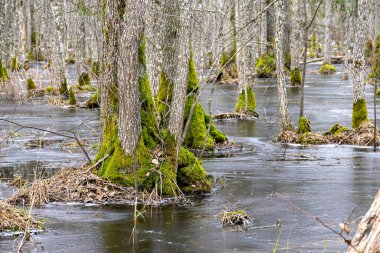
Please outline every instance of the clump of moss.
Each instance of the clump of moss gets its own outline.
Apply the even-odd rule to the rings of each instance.
[[[189,120],[191,108],[194,107],[191,119],[190,120],[189,127],[185,136],[184,145],[189,148],[196,149],[202,149],[207,139],[206,148],[209,150],[214,149],[215,142],[223,142],[227,139],[226,136],[219,132],[215,127],[201,105],[197,100],[197,96],[199,87],[198,77],[195,68],[193,60],[193,53],[191,52],[189,61],[189,65],[187,79],[187,91],[188,95],[186,100],[185,109],[185,122]],[[210,135],[207,137],[208,127],[210,125]],[[217,140],[213,137],[217,137]]]
[[[99,65],[98,61],[94,61],[91,66],[91,72],[97,77],[98,77],[100,72]]]
[[[11,65],[9,65],[12,72],[17,71],[21,70],[20,69],[20,64],[19,64],[17,56],[13,56],[12,58],[11,56],[10,64]]]
[[[298,67],[291,70],[290,75],[290,79],[291,85],[301,85],[302,81],[301,72],[300,67]]]
[[[28,71],[30,67],[29,62],[28,60],[24,62],[24,70],[27,71]]]
[[[315,31],[312,35],[311,42],[311,47],[309,51],[309,57],[312,58],[316,57],[317,56],[316,51],[316,34]]]
[[[60,84],[60,86],[59,91],[61,95],[68,95],[68,90],[67,81],[65,77],[64,79]]]
[[[256,106],[255,95],[252,87],[246,87],[248,88],[242,90],[239,96],[238,101],[235,108],[235,112],[246,114],[255,114]]]
[[[54,92],[54,87],[52,86],[48,86],[46,89],[47,93],[50,95],[52,95]]]
[[[100,106],[99,95],[99,88],[90,98],[87,102],[86,100],[86,107],[91,109],[92,108],[98,108]]]
[[[311,127],[310,120],[305,117],[300,117],[298,122],[298,126],[297,133],[299,134],[310,133],[311,131]]]
[[[373,49],[374,49],[373,45],[373,41],[370,39],[368,39],[365,44],[365,58],[367,59],[372,58],[373,54]]]
[[[72,105],[76,105],[76,97],[74,92],[73,87],[70,87],[69,92],[69,104]]]
[[[72,65],[76,63],[76,61],[74,57],[70,56],[66,59],[66,63]]]
[[[9,80],[9,78],[8,73],[6,67],[3,66],[2,61],[0,58],[0,82],[3,82]]]
[[[372,69],[370,74],[369,77],[375,81],[373,82],[379,82],[380,80],[380,35],[378,35],[375,42],[374,55],[374,61]],[[377,90],[376,92],[379,97]],[[380,95],[380,92],[379,93]]]
[[[326,136],[329,135],[337,135],[347,131],[350,131],[350,129],[344,126],[342,126],[338,124],[334,124],[329,130],[322,134]]]
[[[318,42],[318,53],[322,53],[323,51],[323,47],[320,42],[319,44]]]
[[[364,124],[369,124],[370,122],[369,118],[368,117],[368,113],[366,105],[366,100],[364,99],[358,99],[353,105],[352,128],[357,128],[363,125]]]
[[[163,119],[161,124],[165,125],[166,123],[165,118],[169,117],[168,116],[169,110],[169,106],[171,102],[173,94],[173,83],[168,80],[166,73],[162,69],[160,76],[158,93],[157,94],[156,101],[157,105],[157,109],[161,119]]]
[[[78,78],[78,83],[79,87],[91,86],[91,81],[88,73],[83,72],[83,73],[80,74]]]
[[[188,150],[182,147],[180,151],[180,155],[178,161],[177,181],[179,186],[183,192],[190,194],[201,193],[206,193],[211,191],[211,183],[207,176],[205,171],[200,161],[196,158],[194,154]]]
[[[376,92],[376,96],[380,97],[380,88],[377,88]]]
[[[323,64],[319,71],[320,73],[321,74],[326,75],[333,74],[337,71],[336,67],[332,65],[327,63],[323,63]]]
[[[256,69],[255,67],[256,72],[256,76],[259,78],[270,78],[275,76],[276,67],[276,63],[274,54],[270,54],[268,53],[260,56],[256,63]]]
[[[286,52],[285,55],[285,59],[284,66],[286,70],[290,70],[291,68],[291,56],[290,52]]]
[[[36,85],[32,78],[28,78],[30,79],[27,79],[27,90],[29,91],[34,90],[36,89]]]

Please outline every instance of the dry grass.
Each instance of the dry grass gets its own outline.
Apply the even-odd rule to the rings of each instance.
[[[29,216],[27,211],[23,209],[14,207],[8,203],[4,201],[0,201],[0,232],[8,231],[13,232],[20,231],[24,231],[30,228],[34,229],[38,229],[38,230],[42,228],[42,224],[31,216]]]
[[[248,216],[246,212],[242,210],[224,210],[226,211],[222,211],[218,216],[223,227],[227,227],[236,226],[238,225],[247,226],[252,223],[252,218]]]
[[[76,202],[102,204],[124,204],[133,203],[135,199],[135,189],[132,187],[125,187],[117,185],[90,172],[89,168],[83,168],[76,169],[65,169],[59,172],[53,177],[48,179],[36,180],[32,184],[19,189],[17,193],[9,199],[9,202],[13,204],[19,204],[23,203],[30,204],[34,199],[34,205],[39,206],[53,202]],[[141,192],[138,197],[139,202],[148,205],[158,205],[161,200],[158,195],[154,193],[149,194]]]
[[[322,144],[330,144],[349,145],[368,146],[372,146],[374,143],[374,130],[373,126],[367,126],[341,132],[340,134],[325,135],[314,133],[297,134],[296,132],[292,131],[284,131],[277,137],[275,141],[286,143],[309,144],[315,145]],[[380,145],[380,133],[378,130],[376,140],[377,147]]]

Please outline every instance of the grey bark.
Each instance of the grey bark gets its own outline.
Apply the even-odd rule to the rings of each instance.
[[[121,144],[125,152],[133,155],[140,135],[141,129],[139,83],[139,75],[143,74],[139,68],[139,50],[142,40],[142,35],[144,31],[144,21],[145,7],[144,0],[126,0],[126,10],[121,27],[122,32],[121,35],[120,47],[119,70],[119,122],[118,133]]]
[[[302,4],[300,0],[293,0],[292,3],[292,20],[291,41],[291,69],[293,70],[300,67],[300,62],[299,62],[301,47],[302,49],[301,28],[301,8]]]
[[[325,22],[325,27],[324,46],[324,62],[331,64],[331,39],[332,19],[332,15],[333,17],[332,8],[332,0],[325,0],[325,17],[326,15]]]
[[[284,20],[285,16],[284,9],[284,0],[278,0],[275,5],[276,9],[276,23],[275,44],[275,48],[277,76],[278,98],[278,108],[279,118],[280,132],[285,131],[291,129],[291,124],[289,116],[286,86],[284,67],[284,57],[283,46]]]

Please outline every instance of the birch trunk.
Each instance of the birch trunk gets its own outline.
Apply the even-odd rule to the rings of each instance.
[[[359,224],[355,235],[351,243],[352,246],[348,249],[347,253],[355,253],[359,252],[364,253],[373,253],[380,252],[380,190],[376,196],[370,208]]]
[[[264,11],[261,16],[260,21],[260,26],[261,30],[260,37],[260,51],[259,55],[265,54],[267,50],[267,21],[268,23],[267,16],[267,11]],[[267,5],[267,1],[265,0],[260,0],[261,8],[262,11]]]
[[[333,17],[332,8],[332,0],[326,0],[325,5],[325,27],[324,46],[324,62],[330,64],[331,64],[331,39],[332,19],[332,15]],[[318,51],[318,46],[317,49]]]
[[[292,21],[291,42],[292,40],[291,47],[291,70],[293,70],[297,68],[300,68],[300,62],[299,62],[301,47],[302,47],[301,32],[301,25],[300,27],[301,21],[301,1],[299,0],[293,0],[292,3]]]
[[[356,28],[354,40],[353,51],[353,69],[352,73],[353,77],[353,108],[352,127],[355,128],[360,127],[364,123],[369,123],[368,115],[365,98],[365,85],[364,81],[365,59],[364,53],[365,47],[365,43],[367,38],[370,7],[370,0],[358,0],[358,16],[356,22]]]
[[[277,75],[278,97],[278,108],[279,118],[280,132],[292,129],[292,128],[289,116],[286,86],[284,67],[283,37],[284,29],[284,14],[285,16],[284,7],[284,0],[278,0],[275,5],[276,9],[276,18],[275,41],[275,47],[276,63]]]
[[[6,0],[0,0],[0,31],[5,31],[5,10]],[[0,61],[4,62],[6,59],[6,44],[5,42],[6,34],[2,34],[2,36],[0,36]]]

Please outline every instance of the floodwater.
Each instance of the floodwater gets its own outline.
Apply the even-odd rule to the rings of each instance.
[[[274,81],[260,80],[255,87],[258,110],[262,117],[254,121],[229,120],[216,122],[217,126],[236,142],[253,145],[256,150],[248,155],[204,160],[204,166],[209,174],[223,179],[226,185],[203,199],[193,200],[194,206],[180,207],[171,206],[149,209],[144,212],[144,218],[138,222],[137,233],[132,238],[133,218],[133,208],[127,206],[107,207],[68,205],[49,205],[34,212],[45,218],[47,231],[32,238],[34,242],[28,245],[30,252],[226,252],[272,252],[279,237],[278,252],[345,252],[346,246],[337,236],[314,220],[315,215],[338,231],[338,224],[347,219],[355,220],[366,212],[380,186],[380,156],[370,148],[331,145],[303,147],[298,145],[279,144],[271,142],[278,130],[276,115],[276,89]],[[308,76],[305,92],[305,113],[310,119],[314,131],[324,131],[336,123],[350,126],[352,101],[350,83],[342,80],[338,74],[332,77]],[[81,135],[88,137],[90,143],[95,142],[95,130],[99,124],[96,111],[59,109],[43,105],[21,105],[1,104],[1,116],[12,114],[12,119],[43,128],[50,127],[55,130],[69,129],[91,118],[87,126],[80,125]],[[6,175],[22,171],[32,171],[36,167],[47,167],[52,163],[52,170],[82,162],[83,158],[79,150],[73,150],[70,154],[60,150],[57,145],[36,149],[26,149],[15,139],[15,144],[7,147],[9,151],[2,159],[4,165],[0,171]],[[217,217],[224,209],[243,209],[256,219],[250,228],[240,231],[222,228]],[[233,86],[218,86],[214,93],[213,113],[233,111],[238,90]],[[290,114],[294,125],[298,116],[298,106],[299,90],[288,88]],[[0,239],[0,252],[12,252],[13,239]],[[373,107],[372,87],[367,87],[367,100],[371,119]],[[211,87],[207,86],[202,97],[202,103],[206,106]],[[7,196],[11,191],[3,184],[0,188],[0,196]],[[310,67],[315,69],[319,66],[314,64]],[[9,125],[1,123],[2,129]]]

